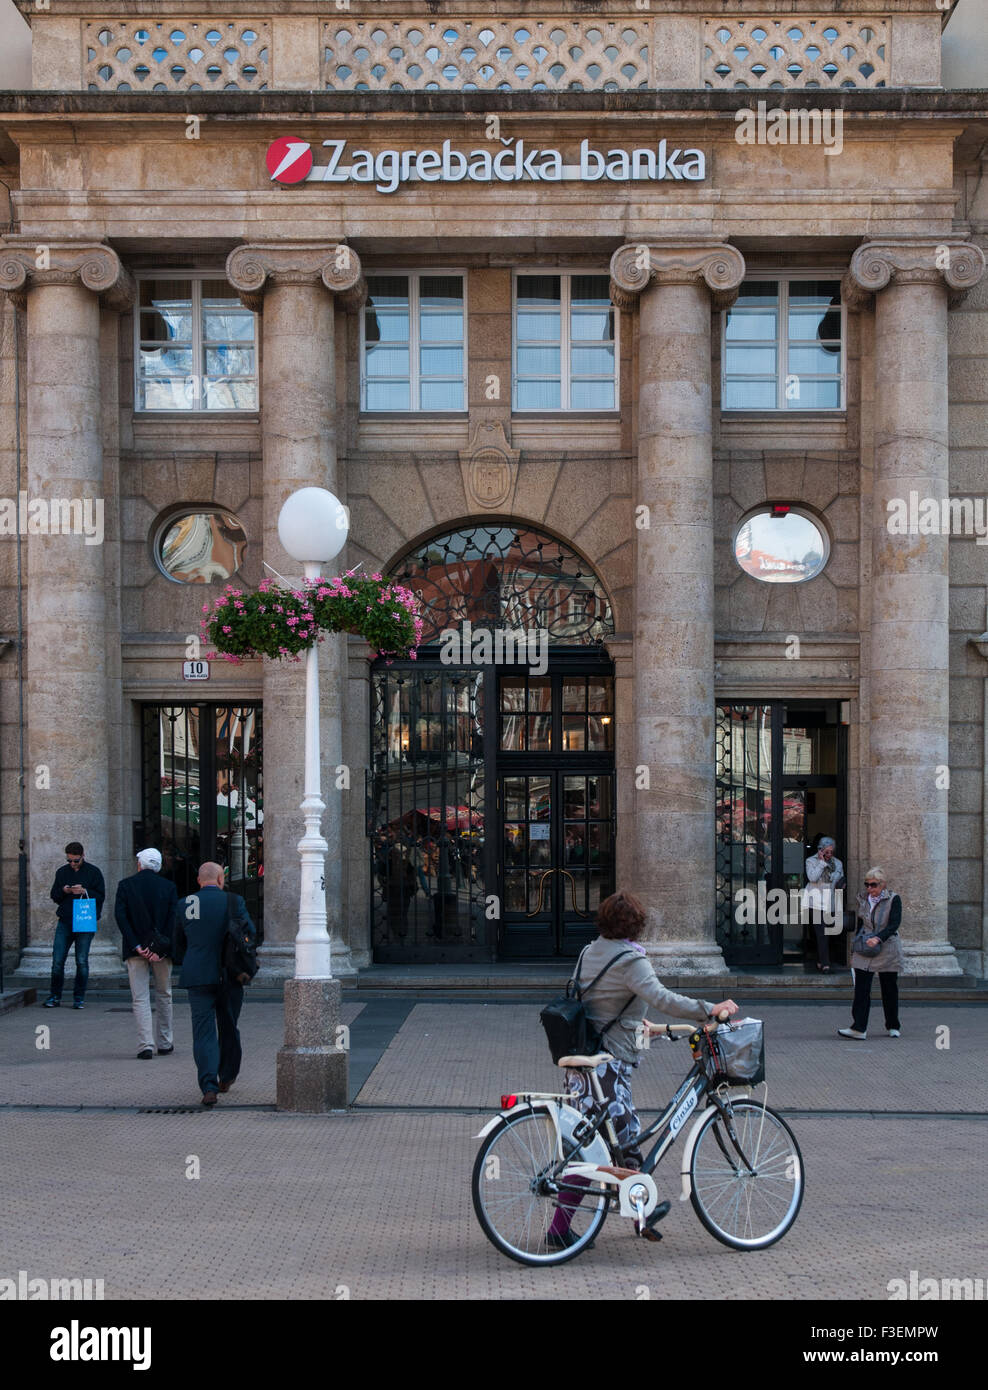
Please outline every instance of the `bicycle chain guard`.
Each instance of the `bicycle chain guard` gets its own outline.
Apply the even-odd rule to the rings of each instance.
[[[580,1176],[592,1181],[617,1188],[620,1216],[635,1219],[637,1233],[641,1235],[644,1231],[647,1219],[658,1205],[658,1193],[653,1179],[648,1173],[634,1171],[622,1179],[606,1166],[589,1163],[570,1163],[561,1176],[562,1180],[575,1176]]]

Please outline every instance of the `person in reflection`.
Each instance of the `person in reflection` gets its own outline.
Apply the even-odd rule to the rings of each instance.
[[[807,882],[802,895],[802,905],[810,919],[815,933],[817,948],[817,971],[829,974],[830,966],[826,916],[836,926],[836,908],[843,900],[835,895],[847,885],[842,863],[836,856],[836,843],[832,837],[822,836],[815,854],[806,859],[805,868]]]
[[[739,1007],[732,999],[716,1004],[674,993],[661,985],[639,939],[646,924],[646,911],[640,899],[621,889],[600,903],[596,916],[599,936],[581,953],[573,978],[593,985],[584,989],[583,1000],[590,1022],[603,1036],[601,1045],[612,1057],[596,1069],[623,1155],[623,1166],[640,1170],[644,1158],[637,1143],[642,1126],[632,1098],[631,1081],[647,1036],[663,1031],[644,1018],[649,1005],[663,1013],[703,1024],[711,1022],[716,1014],[734,1015]],[[570,1223],[581,1198],[575,1197],[559,1204],[548,1232],[550,1248],[566,1248],[571,1242]],[[588,1072],[566,1070],[564,1087],[572,1105],[587,1114],[595,1104]],[[659,1204],[650,1218],[645,1237],[656,1241],[662,1238],[653,1228],[671,1209],[668,1201]]]
[[[385,891],[387,906],[387,923],[390,932],[402,939],[408,934],[408,908],[418,889],[414,868],[393,829],[389,828],[385,864]]]

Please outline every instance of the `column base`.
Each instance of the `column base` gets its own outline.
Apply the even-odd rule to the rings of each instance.
[[[958,949],[956,953],[959,966],[964,974],[980,979],[985,977],[985,963],[986,953],[980,950],[970,949]]]
[[[681,940],[641,941],[659,979],[665,976],[696,976],[705,977],[728,976],[730,972],[725,962],[720,948],[715,942]]]
[[[259,950],[259,973],[256,979],[260,985],[270,984],[276,981],[294,979],[295,969],[295,943],[265,943]],[[358,969],[353,962],[349,949],[341,940],[334,938],[330,940],[333,979],[356,978]]]
[[[346,1109],[348,1102],[348,1050],[339,1044],[347,1035],[340,1031],[341,986],[338,980],[291,980],[286,981],[284,995],[285,1045],[277,1054],[276,1092],[278,1111],[321,1113]]]
[[[912,975],[933,976],[959,975],[964,973],[960,964],[954,947],[948,942],[916,942],[903,939],[902,943],[904,958],[904,974]]]
[[[126,985],[129,980],[127,970],[121,959],[119,945],[97,940],[92,943],[89,958],[89,989],[97,984]],[[52,963],[52,942],[45,944],[30,945],[26,947],[16,968],[11,974],[10,979],[19,984],[42,983],[47,987],[50,982]],[[65,968],[65,992],[69,991],[75,979],[74,949],[70,948]]]

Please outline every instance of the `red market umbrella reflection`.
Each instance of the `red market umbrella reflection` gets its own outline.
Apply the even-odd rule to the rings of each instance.
[[[461,805],[455,806],[420,808],[410,811],[400,818],[400,822],[410,826],[414,817],[420,817],[429,824],[424,829],[424,834],[444,824],[446,831],[464,831],[483,828],[484,820],[481,814]]]

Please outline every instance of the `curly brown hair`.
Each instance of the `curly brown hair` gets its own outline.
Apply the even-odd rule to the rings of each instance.
[[[645,907],[636,896],[626,890],[619,890],[601,902],[595,918],[600,936],[609,939],[626,939],[630,941],[637,940],[644,928],[646,917]]]

